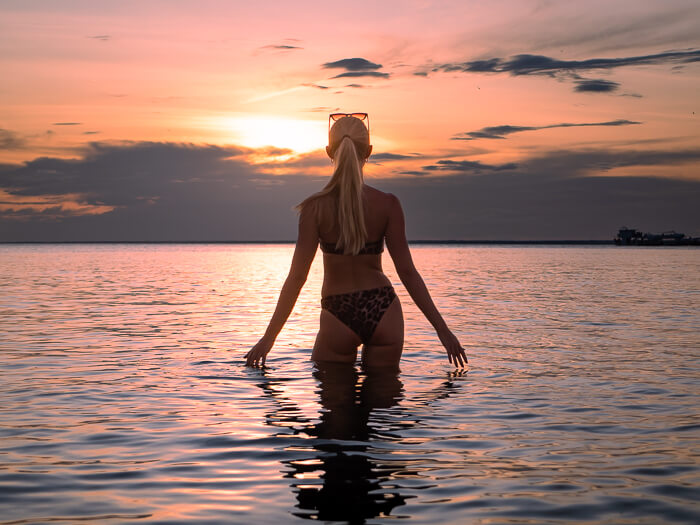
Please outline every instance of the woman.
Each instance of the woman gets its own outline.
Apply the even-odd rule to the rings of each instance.
[[[289,274],[282,288],[276,308],[264,336],[246,355],[246,364],[250,366],[264,366],[266,357],[295,304],[319,245],[324,253],[324,276],[322,291],[320,326],[311,357],[315,361],[355,363],[359,344],[363,344],[362,363],[365,367],[398,367],[403,347],[403,317],[400,303],[388,279],[382,270],[381,257],[385,240],[399,277],[414,301],[435,329],[451,363],[461,367],[467,362],[465,351],[447,326],[434,304],[423,280],[413,264],[405,234],[404,217],[399,200],[395,197],[364,184],[362,169],[372,150],[369,138],[369,129],[364,124],[368,114],[334,114],[329,117],[335,121],[329,132],[329,144],[325,150],[335,164],[333,175],[325,188],[303,201],[297,208],[300,213],[298,238]]]

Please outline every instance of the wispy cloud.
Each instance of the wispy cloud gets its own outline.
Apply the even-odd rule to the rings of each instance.
[[[583,127],[598,126],[619,126],[643,124],[640,122],[620,119],[612,121],[587,123],[561,123],[542,126],[525,126],[503,125],[485,127],[479,130],[458,134],[452,137],[451,140],[497,139],[505,139],[507,135],[521,132],[555,128]]]
[[[443,171],[467,173],[478,173],[484,171],[495,171],[512,170],[518,167],[517,163],[495,164],[485,164],[480,161],[460,160],[462,161],[446,160],[438,160],[435,164],[423,166],[422,169],[426,171]]]
[[[284,40],[258,47],[252,51],[252,56],[265,55],[276,56],[299,52],[304,49],[300,44],[301,41],[296,39],[284,39]]]
[[[80,122],[58,122],[51,124],[54,126],[73,126],[82,125],[82,123]]]
[[[322,85],[313,83],[304,83],[303,86],[307,87],[311,87],[323,90],[329,89],[329,87],[327,86]]]
[[[99,204],[91,204],[86,202],[81,194],[42,195],[36,196],[28,196],[13,194],[0,189],[0,220],[7,219],[17,221],[35,221],[40,222],[58,220],[67,216],[77,217],[98,215],[114,211],[115,207]]]
[[[302,50],[304,48],[296,45],[286,44],[268,44],[270,45],[265,45],[258,48],[259,51],[271,51],[286,52],[298,50]]]
[[[277,91],[256,96],[242,102],[245,104],[256,102],[288,94],[301,89],[304,89],[305,85],[298,85],[285,89]]]
[[[389,78],[391,74],[382,72],[374,71],[352,71],[339,74],[332,77],[333,78],[351,78],[364,77],[385,78]]]
[[[335,111],[339,111],[340,109],[339,107],[321,106],[315,106],[317,107],[313,107],[306,110],[308,112],[312,112],[316,113],[321,112],[321,113],[325,112],[330,113]]]
[[[685,49],[689,42],[697,42],[697,21],[700,14],[700,4],[691,0],[677,0],[661,3],[652,1],[637,5],[638,9],[627,9],[623,3],[614,5],[602,0],[594,0],[587,4],[587,9],[576,9],[572,17],[572,5],[555,2],[540,2],[549,13],[536,16],[537,22],[532,24],[512,24],[510,37],[521,42],[527,42],[531,49],[590,49],[593,54],[620,54],[620,50],[637,49],[642,45],[647,49]]]
[[[22,149],[26,145],[26,141],[17,134],[9,130],[0,128],[0,150],[13,150]]]
[[[112,38],[111,35],[106,34],[102,34],[100,35],[95,35],[87,36],[87,38],[100,41],[108,41]]]
[[[244,101],[245,104],[269,99],[288,94],[306,88],[313,88],[323,90],[329,89],[329,86],[322,85],[316,82],[308,82],[277,91],[263,94],[256,96]]]
[[[298,46],[288,45],[284,44],[282,45],[270,45],[262,46],[263,49],[288,50],[301,49],[303,49],[302,47]]]
[[[370,158],[371,160],[384,161],[404,160],[409,159],[413,159],[420,158],[420,155],[414,154],[410,155],[404,154],[399,154],[388,152],[383,153],[373,154]]]

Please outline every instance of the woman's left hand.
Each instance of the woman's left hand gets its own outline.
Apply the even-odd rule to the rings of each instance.
[[[440,339],[447,352],[449,362],[455,366],[461,368],[468,364],[468,360],[464,349],[454,334],[449,329],[445,329],[442,333],[437,333]]]
[[[270,341],[264,337],[245,355],[246,359],[246,366],[260,367],[264,367],[265,365],[266,356],[272,348],[274,341]]]

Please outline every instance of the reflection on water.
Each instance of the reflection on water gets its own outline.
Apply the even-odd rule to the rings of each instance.
[[[283,461],[284,478],[291,478],[290,486],[298,501],[294,515],[306,519],[360,522],[367,519],[383,516],[390,516],[395,508],[404,505],[408,496],[401,493],[401,478],[420,478],[400,456],[390,459],[381,457],[381,441],[391,443],[401,436],[396,432],[413,427],[419,423],[406,408],[397,406],[403,398],[403,385],[397,371],[375,370],[359,372],[352,363],[315,363],[313,375],[318,382],[318,393],[321,409],[319,419],[310,419],[302,415],[294,399],[285,395],[270,373],[261,372],[263,380],[258,385],[275,403],[276,409],[266,414],[266,423],[281,429],[277,435],[295,434],[305,436],[304,446],[291,448],[299,457]],[[435,399],[447,397],[454,383],[448,378],[435,393]],[[448,376],[462,375],[465,371],[455,371]]]
[[[317,260],[294,312],[263,371],[242,367],[242,356],[264,330],[291,257],[292,246],[160,245],[41,246],[0,246],[0,523],[284,523],[308,518],[328,522],[377,523],[398,519],[416,523],[700,523],[700,421],[698,417],[700,370],[700,250],[588,247],[417,246],[413,255],[445,317],[468,349],[471,369],[458,375],[450,368],[434,333],[400,286],[388,260],[384,263],[405,307],[407,338],[400,374],[367,373],[350,366],[314,366],[309,360],[318,319],[321,271]]]
[[[391,425],[391,414],[386,412],[371,423],[370,418],[374,409],[394,407],[402,395],[402,384],[396,373],[378,373],[360,376],[353,365],[326,363],[318,363],[313,376],[318,380],[321,409],[320,421],[313,421],[299,416],[294,408],[294,400],[283,397],[266,383],[260,385],[266,393],[279,402],[279,408],[267,415],[267,423],[292,430],[294,434],[302,433],[309,437],[298,459],[286,460],[285,476],[292,479],[291,485],[301,511],[294,514],[300,517],[324,520],[358,520],[389,514],[394,507],[404,504],[404,498],[391,487],[384,486],[392,475],[404,469],[403,465],[383,466],[369,455],[367,441],[371,436],[380,437]],[[400,426],[409,424],[404,421]]]

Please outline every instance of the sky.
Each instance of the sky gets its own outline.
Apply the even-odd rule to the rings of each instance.
[[[364,169],[367,183],[401,198],[410,240],[570,240],[611,239],[622,225],[652,232],[673,230],[700,237],[700,4],[696,0],[572,1],[541,0],[441,1],[270,2],[157,0],[141,1],[2,0],[0,14],[0,241],[250,241],[295,240],[297,220],[293,206],[324,185],[333,168],[325,153],[329,112],[368,112],[374,155]]]

